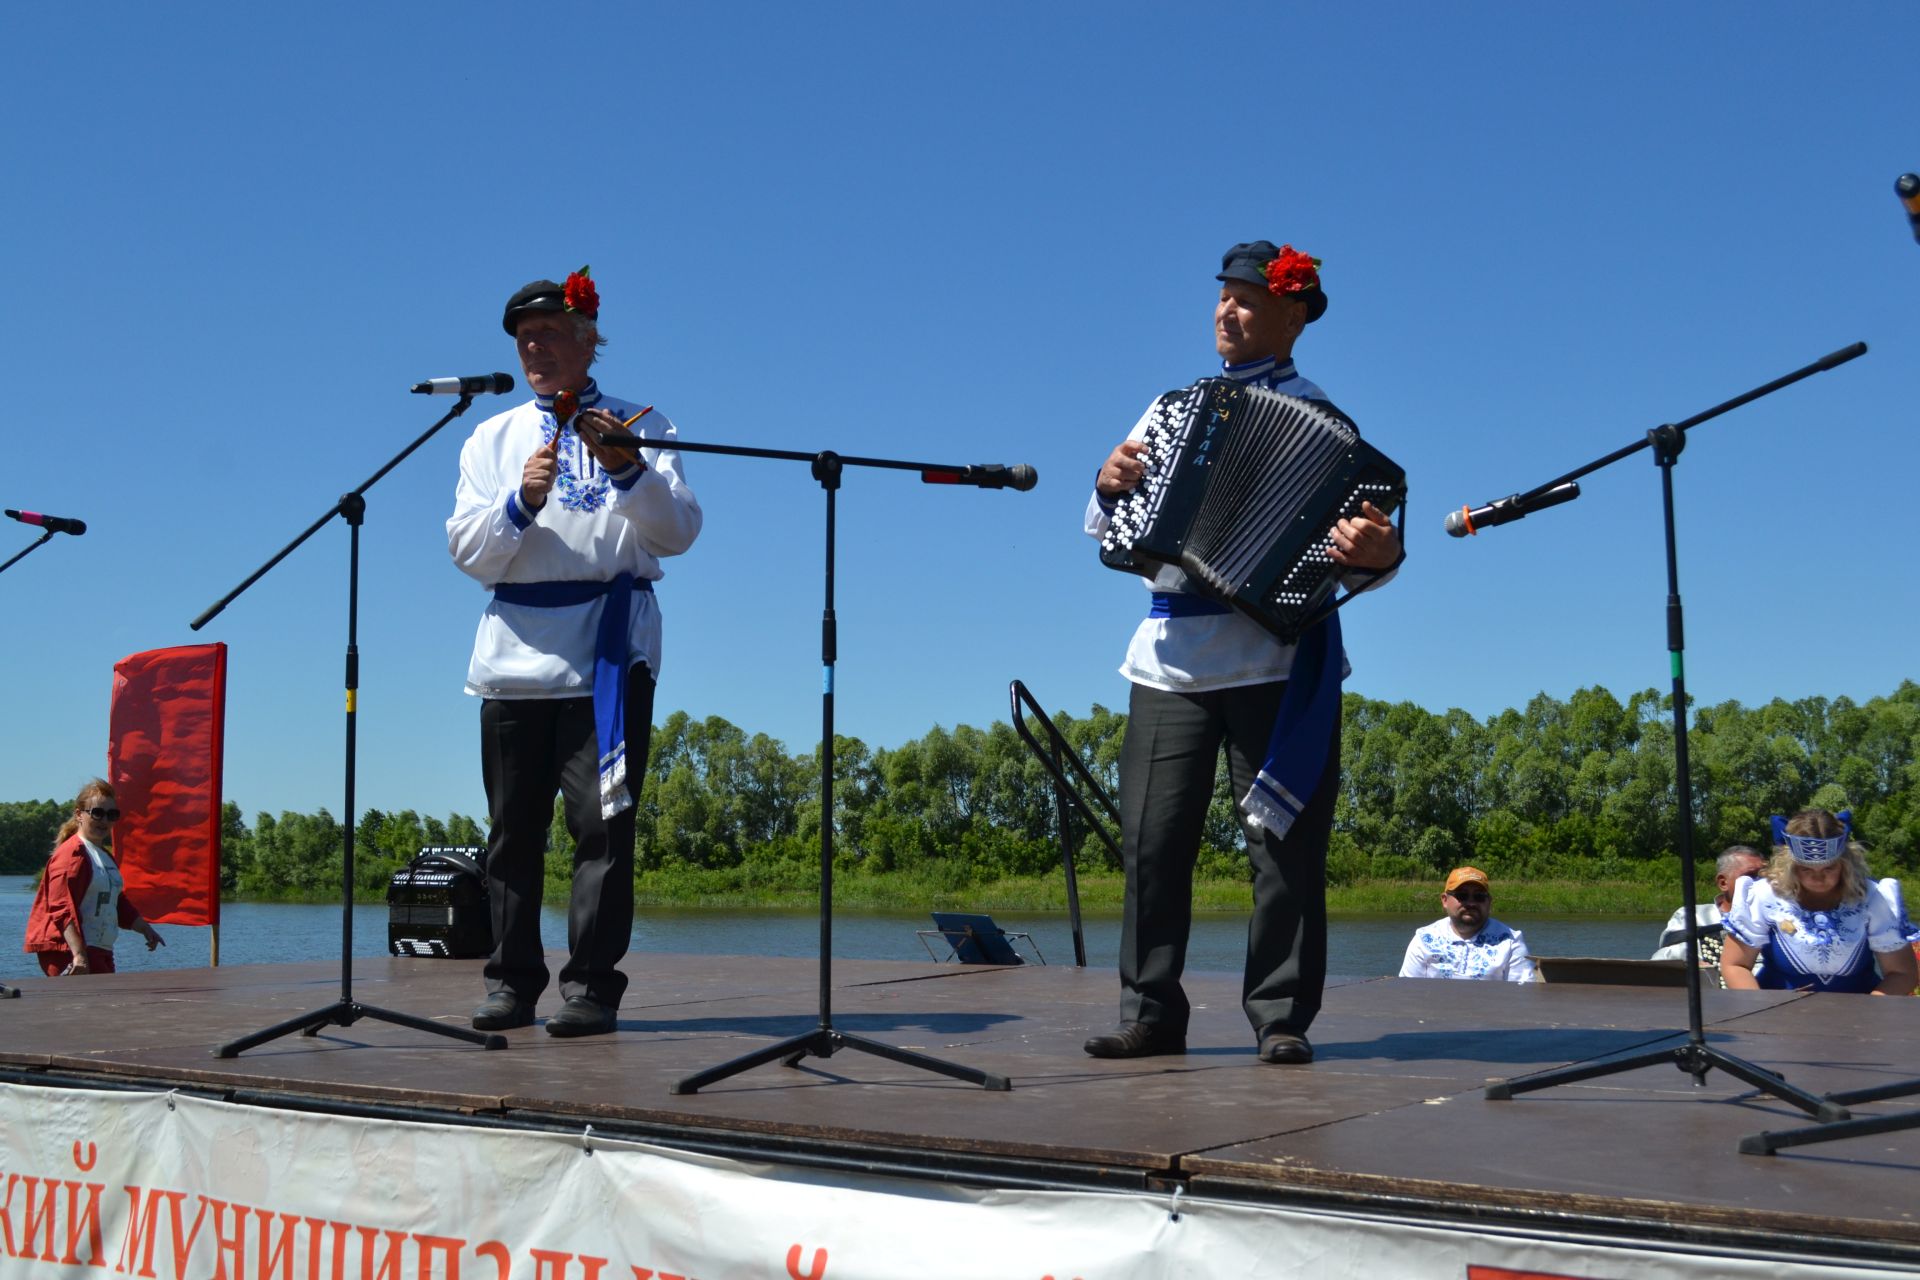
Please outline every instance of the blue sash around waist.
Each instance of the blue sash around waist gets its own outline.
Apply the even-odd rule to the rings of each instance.
[[[1229,606],[1204,597],[1187,593],[1155,591],[1151,593],[1150,618],[1171,618],[1222,615],[1232,612]]]
[[[494,597],[503,603],[533,607],[552,608],[582,604],[612,593],[619,584],[620,578],[610,581],[559,581],[495,584]],[[652,592],[652,580],[638,579],[624,574],[626,589]]]
[[[1333,733],[1341,713],[1344,658],[1338,615],[1334,613],[1308,629],[1296,642],[1290,671],[1261,770],[1240,803],[1248,825],[1283,838],[1315,792],[1326,769],[1338,765],[1328,758]],[[1229,606],[1194,594],[1154,591],[1148,617],[1173,618],[1222,615],[1232,612]]]
[[[631,597],[635,590],[652,593],[652,581],[623,572],[610,581],[556,581],[496,584],[494,599],[505,604],[543,608],[559,608],[587,603],[605,596],[606,601],[596,633],[592,695],[599,754],[600,795],[603,818],[611,818],[634,804],[627,782],[625,703],[628,668]]]

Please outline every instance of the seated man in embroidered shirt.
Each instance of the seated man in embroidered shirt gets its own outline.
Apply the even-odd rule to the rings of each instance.
[[[1723,938],[1723,915],[1731,906],[1735,889],[1742,880],[1762,876],[1767,868],[1767,859],[1749,846],[1735,845],[1724,851],[1717,860],[1715,879],[1717,893],[1714,901],[1696,904],[1695,913],[1700,965],[1711,970],[1717,979]],[[1651,958],[1658,960],[1687,958],[1685,906],[1675,909],[1660,938],[1660,945]]]
[[[575,846],[568,923],[569,957],[558,976],[564,1004],[545,1023],[549,1035],[579,1036],[610,1032],[628,979],[617,967],[629,947],[633,918],[634,801],[645,771],[661,645],[661,615],[652,585],[663,576],[659,559],[686,551],[702,528],[702,510],[684,479],[679,454],[666,446],[633,452],[608,442],[629,420],[650,441],[670,442],[676,433],[665,417],[602,393],[588,371],[604,341],[597,327],[599,296],[584,267],[561,284],[536,280],[510,297],[503,318],[536,399],[480,423],[462,451],[455,511],[446,526],[454,563],[492,593],[476,635],[465,688],[481,701],[482,761],[491,822],[486,864],[495,947],[483,971],[488,994],[471,1018],[476,1029],[499,1030],[529,1025],[549,979],[540,929],[544,861],[556,790]]]
[[[1535,967],[1521,933],[1490,916],[1491,888],[1485,873],[1472,866],[1461,866],[1449,873],[1441,899],[1445,916],[1415,932],[1399,972],[1399,977],[1474,979],[1523,983],[1536,981]]]

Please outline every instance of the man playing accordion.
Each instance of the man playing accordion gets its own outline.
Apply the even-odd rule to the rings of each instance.
[[[1148,580],[1153,605],[1135,633],[1120,671],[1131,683],[1128,723],[1119,766],[1126,887],[1119,965],[1123,989],[1120,1027],[1085,1042],[1088,1055],[1112,1059],[1184,1053],[1190,1006],[1180,984],[1191,920],[1191,884],[1222,742],[1226,744],[1234,794],[1245,797],[1254,892],[1242,1001],[1264,1063],[1304,1063],[1313,1060],[1306,1032],[1320,1006],[1326,968],[1325,868],[1339,774],[1341,649],[1336,614],[1306,631],[1297,645],[1285,644],[1254,620],[1196,592],[1178,567],[1164,566]],[[1328,307],[1315,258],[1258,240],[1236,245],[1223,258],[1213,329],[1223,377],[1308,401],[1327,403],[1325,392],[1299,374],[1291,357],[1297,337]],[[1328,555],[1345,570],[1350,589],[1376,584],[1401,560],[1400,538],[1384,514],[1370,503],[1332,529]],[[1106,532],[1117,499],[1138,487],[1147,473],[1144,438],[1152,409],[1102,464],[1086,515],[1086,531],[1097,538]]]

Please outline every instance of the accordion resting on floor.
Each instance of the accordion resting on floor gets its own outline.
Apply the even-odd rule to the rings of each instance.
[[[494,949],[487,883],[481,863],[486,849],[478,846],[434,846],[424,848],[409,864],[393,873],[388,890],[389,918],[389,952],[395,955],[461,958],[486,956]]]
[[[1289,643],[1352,596],[1333,598],[1338,579],[1345,571],[1329,557],[1330,529],[1340,518],[1357,515],[1365,501],[1391,516],[1405,502],[1405,471],[1363,441],[1353,423],[1331,406],[1215,377],[1163,395],[1154,407],[1144,438],[1146,474],[1138,488],[1119,499],[1101,543],[1100,559],[1111,568],[1152,577],[1162,563],[1180,568],[1197,593],[1235,607]]]

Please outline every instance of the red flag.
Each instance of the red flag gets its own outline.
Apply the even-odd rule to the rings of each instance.
[[[115,848],[129,896],[145,918],[153,922],[203,926],[218,924],[226,645],[219,643],[134,653],[116,663],[110,722],[109,773],[124,815],[115,831]]]

